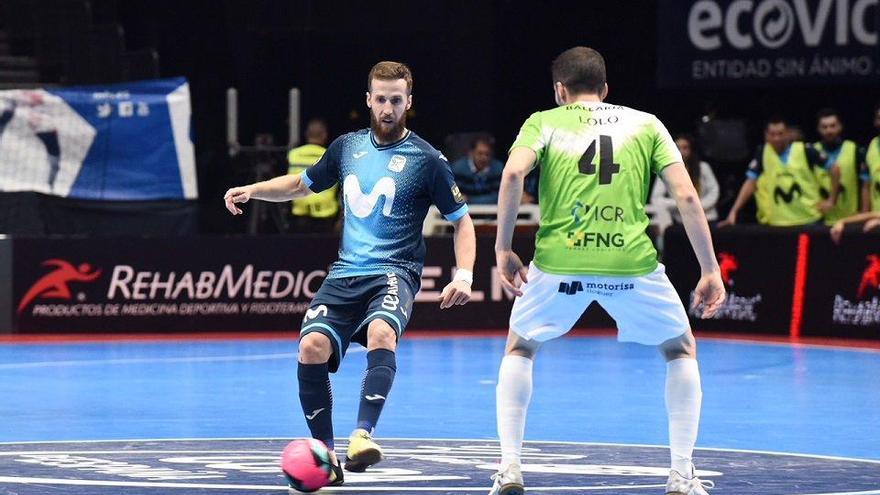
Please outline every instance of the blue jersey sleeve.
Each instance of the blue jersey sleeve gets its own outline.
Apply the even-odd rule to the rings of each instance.
[[[759,145],[756,151],[754,159],[749,163],[746,173],[747,179],[757,180],[759,176],[763,173],[763,147]]]
[[[440,157],[433,158],[431,183],[429,185],[429,194],[432,201],[448,221],[456,221],[468,213],[468,208],[460,191],[455,182],[452,171],[448,163]]]
[[[304,183],[312,192],[317,193],[328,189],[339,182],[340,178],[340,162],[342,154],[342,142],[345,136],[341,136],[332,142],[326,151],[317,163],[307,169],[302,175],[302,179]]]

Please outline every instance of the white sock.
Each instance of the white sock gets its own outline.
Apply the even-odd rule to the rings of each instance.
[[[501,471],[511,464],[520,464],[520,458],[524,433],[526,414],[532,391],[532,373],[533,361],[528,358],[512,355],[508,355],[503,358],[500,368],[498,383],[496,390],[496,406],[498,434],[500,439],[502,457],[501,462]]]
[[[671,468],[686,477],[692,476],[692,455],[698,432],[702,396],[700,376],[697,360],[689,358],[682,358],[667,362],[665,397],[669,421],[669,431],[671,462]]]

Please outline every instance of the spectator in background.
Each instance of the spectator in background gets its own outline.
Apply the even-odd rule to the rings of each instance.
[[[698,194],[707,219],[711,222],[718,219],[716,206],[719,196],[719,186],[711,167],[707,162],[701,160],[697,148],[695,138],[687,134],[683,134],[676,137],[675,142],[682,156],[685,167]],[[672,219],[677,223],[681,223],[681,217],[675,200],[670,195],[663,180],[656,180],[652,190],[650,202],[659,207],[667,208],[670,212]]]
[[[335,185],[319,193],[292,200],[293,228],[295,232],[316,233],[326,233],[333,232],[339,210],[338,191],[339,186]],[[302,173],[321,158],[325,152],[328,139],[328,131],[326,123],[320,119],[312,119],[307,124],[305,134],[306,144],[292,149],[288,152],[288,174],[295,175]]]
[[[825,167],[816,167],[815,172],[818,179],[822,201],[819,206],[825,217],[825,224],[830,225],[859,211],[859,167],[864,161],[865,151],[857,146],[855,142],[843,138],[843,124],[838,112],[828,107],[819,111],[817,115],[817,130],[821,140],[811,145],[827,157]]]
[[[820,201],[819,186],[813,167],[826,167],[826,157],[814,148],[806,146],[803,142],[790,142],[790,135],[786,121],[781,118],[770,118],[766,124],[764,133],[765,143],[758,147],[755,158],[751,162],[746,173],[747,177],[740,190],[734,204],[725,220],[719,223],[719,227],[737,224],[737,213],[754,194],[756,199],[758,222],[765,225],[784,227],[814,224],[823,218],[818,206]]]
[[[467,155],[455,161],[452,165],[452,170],[457,184],[466,201],[470,204],[497,204],[499,188],[504,165],[498,160],[494,158],[494,138],[487,134],[481,134],[475,138]]]
[[[806,141],[804,133],[800,126],[788,124],[787,126],[788,134],[788,138],[789,142],[795,142],[799,141],[804,142]]]
[[[874,108],[874,125],[878,135],[872,139],[866,151],[866,156],[861,173],[861,178],[863,182],[862,195],[862,211],[880,212],[880,103]]]

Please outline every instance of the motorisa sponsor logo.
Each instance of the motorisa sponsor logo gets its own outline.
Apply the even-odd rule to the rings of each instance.
[[[740,267],[740,263],[736,256],[729,252],[721,252],[717,255],[722,280],[727,290],[727,296],[725,301],[712,318],[740,321],[757,321],[760,305],[763,300],[763,295],[759,293],[751,295],[740,295],[735,292],[736,274]],[[700,319],[702,308],[693,307],[695,292],[691,291],[689,309],[690,315]]]
[[[688,12],[687,25],[688,39],[692,46],[708,58],[693,61],[691,69],[693,79],[753,79],[807,77],[851,76],[862,77],[875,75],[877,61],[873,55],[878,41],[876,19],[879,0],[777,0],[720,2],[715,0],[701,0],[694,3]],[[757,52],[790,51],[799,48],[803,56],[711,58],[717,52],[747,54]],[[828,50],[835,51],[840,55],[827,55]]]
[[[834,323],[861,326],[880,325],[880,254],[873,254],[866,257],[867,265],[862,272],[854,301],[840,294],[835,295],[832,318]]]
[[[17,314],[35,317],[87,317],[195,315],[224,315],[245,314],[262,315],[285,314],[304,314],[326,274],[325,270],[264,270],[253,264],[242,266],[227,264],[213,270],[193,271],[157,270],[125,264],[117,264],[106,270],[86,262],[76,264],[66,260],[50,259],[40,265],[54,268],[36,280],[20,299]],[[72,287],[82,289],[74,294]]]

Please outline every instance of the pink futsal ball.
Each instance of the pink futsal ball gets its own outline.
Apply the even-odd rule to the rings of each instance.
[[[329,484],[332,468],[329,451],[323,442],[313,439],[299,439],[291,442],[286,446],[282,454],[281,463],[282,469],[291,488],[301,492],[313,492]]]

